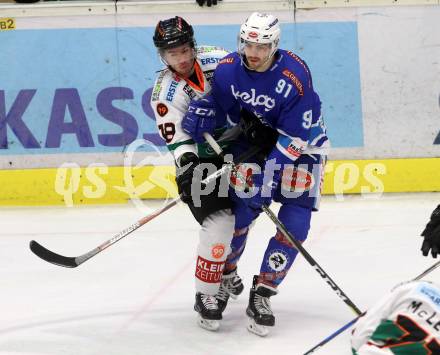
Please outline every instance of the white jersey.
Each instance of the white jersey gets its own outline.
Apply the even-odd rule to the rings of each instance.
[[[440,287],[426,281],[415,281],[400,285],[367,312],[365,316],[359,319],[353,332],[351,340],[353,354],[364,355],[440,355]]]
[[[166,142],[169,149],[173,154],[175,161],[178,162],[179,158],[185,153],[192,152],[199,156],[203,156],[207,152],[203,152],[205,145],[196,145],[189,135],[182,130],[181,125],[182,120],[187,111],[190,101],[195,98],[203,96],[211,91],[211,81],[216,67],[218,63],[228,52],[219,47],[209,46],[201,46],[196,49],[197,56],[195,67],[195,72],[200,82],[199,86],[190,81],[182,78],[168,68],[161,71],[154,85],[151,100],[151,105],[155,114],[156,121],[159,133]]]

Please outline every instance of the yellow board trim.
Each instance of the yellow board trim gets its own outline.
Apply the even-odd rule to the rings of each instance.
[[[132,199],[160,199],[165,198],[169,195],[176,196],[177,192],[174,180],[175,168],[170,166],[150,166],[137,168],[133,167],[128,168],[122,167],[109,167],[102,165],[98,165],[85,168],[65,166],[60,168],[15,170],[0,170],[0,205],[65,205],[70,206],[84,204],[105,204],[124,203]]]
[[[328,161],[325,171],[325,177],[323,190],[323,194],[358,193],[406,192],[415,192],[440,191],[440,158],[420,158],[416,159],[397,159],[375,160]]]
[[[16,23],[14,18],[0,18],[0,31],[16,30]]]
[[[58,168],[46,169],[0,170],[0,205],[6,206],[19,205],[59,205],[106,204],[125,203],[130,200],[157,199],[177,196],[177,191],[174,180],[175,168],[170,166],[124,167],[109,167],[97,164],[86,168],[68,165]],[[424,158],[420,159],[353,160],[329,161],[326,166],[323,189],[323,194],[349,194],[395,192],[413,192],[440,191],[440,158]]]

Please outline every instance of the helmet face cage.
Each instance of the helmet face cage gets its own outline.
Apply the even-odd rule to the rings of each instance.
[[[248,42],[259,44],[270,44],[271,48],[268,60],[272,57],[278,48],[281,31],[279,24],[278,19],[272,15],[257,13],[252,13],[243,25],[241,26],[238,38],[238,52],[243,58],[244,54],[244,48]]]

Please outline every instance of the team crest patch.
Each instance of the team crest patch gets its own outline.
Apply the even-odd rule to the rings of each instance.
[[[220,243],[218,243],[213,246],[211,250],[211,254],[214,259],[219,259],[224,255],[225,251],[225,245]]]
[[[287,254],[281,250],[274,250],[269,256],[267,260],[267,265],[268,265],[270,269],[274,270],[276,272],[280,272],[284,270],[287,267],[289,259]]]
[[[164,117],[168,112],[168,108],[165,104],[161,103],[159,103],[156,108],[156,110],[158,114],[160,117]]]
[[[304,94],[304,90],[303,86],[301,82],[292,72],[287,69],[284,69],[282,73],[293,82],[296,87],[298,91],[300,96],[303,96]]]

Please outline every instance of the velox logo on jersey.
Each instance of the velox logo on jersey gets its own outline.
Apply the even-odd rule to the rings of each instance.
[[[222,276],[225,262],[217,262],[208,260],[198,255],[196,266],[196,271],[195,276],[200,280],[207,283],[217,283],[221,281]]]
[[[218,243],[213,246],[211,250],[211,254],[214,259],[221,259],[225,252],[225,245],[220,243]]]
[[[312,174],[305,168],[300,167],[296,167],[292,165],[288,165],[283,171],[282,180],[282,188],[287,191],[296,192],[303,192],[311,190],[315,184],[315,180]]]
[[[251,93],[245,92],[236,91],[233,85],[231,85],[231,89],[232,93],[237,100],[240,100],[255,107],[258,106],[265,106],[265,111],[269,111],[275,107],[275,99],[263,94],[257,96],[254,88],[251,88]]]

